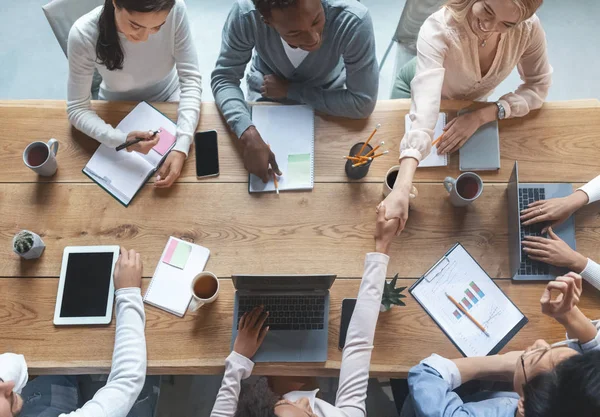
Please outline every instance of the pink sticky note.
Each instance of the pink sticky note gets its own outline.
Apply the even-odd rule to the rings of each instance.
[[[160,136],[159,142],[153,149],[161,155],[165,155],[171,146],[175,143],[176,139],[170,132],[163,128],[160,128],[159,138]]]
[[[170,239],[167,249],[167,250],[163,258],[163,262],[166,263],[170,263],[173,255],[177,247],[178,243],[179,242],[174,239]]]

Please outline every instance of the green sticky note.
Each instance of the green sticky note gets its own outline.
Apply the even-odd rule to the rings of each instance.
[[[286,188],[306,188],[311,186],[311,154],[290,154],[288,157],[288,164],[285,179]]]
[[[184,269],[190,255],[192,248],[190,245],[180,242],[178,242],[177,246],[171,257],[170,261],[168,263],[173,266],[180,269]]]

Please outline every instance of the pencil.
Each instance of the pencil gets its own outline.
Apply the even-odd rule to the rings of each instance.
[[[374,130],[368,139],[363,145],[358,153],[359,157],[363,152],[366,147],[377,131],[381,126],[380,124],[377,124]]]
[[[486,330],[474,317],[470,315],[464,307],[456,301],[453,297],[446,293],[447,298],[466,316],[488,337],[490,337],[490,336]]]
[[[352,165],[352,168],[354,168],[362,166],[368,163],[373,159],[371,158],[367,158],[367,159],[360,162],[356,163]]]
[[[368,157],[372,156],[380,147],[384,145],[384,144],[383,140],[382,142],[368,153],[364,156]]]
[[[275,188],[277,194],[279,194],[279,187],[278,183],[277,176],[273,170],[273,176]]]
[[[385,155],[389,153],[390,152],[386,150],[386,151],[383,152],[379,154],[371,156],[371,157],[369,158],[374,159],[381,156]]]
[[[140,138],[138,137],[134,139],[126,142],[120,145],[116,148],[116,151],[120,151],[140,142],[145,140],[144,138]],[[152,136],[154,136],[161,132],[158,130],[153,132],[152,131]]]
[[[434,142],[433,140],[432,147],[434,146],[442,139],[443,135],[442,133]]]

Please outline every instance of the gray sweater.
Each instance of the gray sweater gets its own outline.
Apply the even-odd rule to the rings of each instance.
[[[310,53],[298,68],[294,68],[284,50],[281,38],[277,31],[263,22],[260,13],[255,9],[251,0],[236,0],[229,14],[223,30],[221,51],[212,75],[211,85],[216,102],[232,130],[240,137],[247,128],[253,125],[250,110],[240,86],[240,82],[255,47],[256,51],[247,80],[249,101],[258,101],[261,97],[260,91],[264,75],[274,74],[291,82],[286,102],[308,104],[316,110],[332,115],[353,118],[365,118],[373,112],[377,98],[379,77],[372,21],[366,7],[355,0],[322,0],[326,20],[321,48]]]

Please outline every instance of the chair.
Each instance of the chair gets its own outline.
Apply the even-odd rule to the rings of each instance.
[[[75,21],[98,6],[104,4],[104,0],[52,0],[51,2],[41,7],[54,33],[56,38],[66,57],[67,55],[67,44],[69,32]],[[97,99],[100,84],[102,79],[99,73],[95,70],[94,74],[91,91],[93,99]]]

